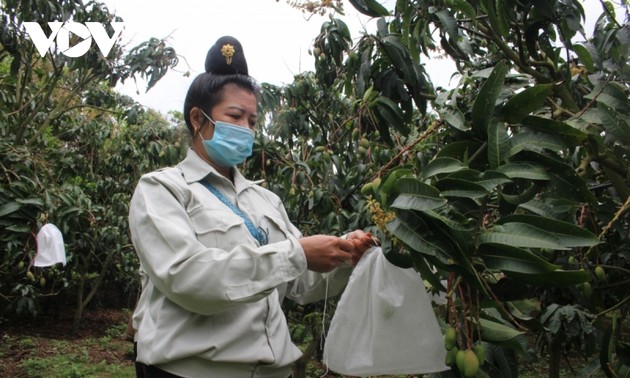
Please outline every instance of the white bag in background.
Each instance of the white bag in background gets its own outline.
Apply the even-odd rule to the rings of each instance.
[[[450,369],[444,363],[446,351],[443,345],[443,337],[422,279],[416,270],[399,268],[388,262],[379,247],[373,247],[366,252],[353,271],[348,284],[339,301],[331,322],[324,346],[323,362],[334,372],[355,376],[410,374],[426,374]]]
[[[39,267],[46,267],[61,263],[65,266],[66,264],[66,254],[64,244],[63,236],[60,230],[53,224],[48,223],[41,227],[36,237],[37,247],[37,252],[32,265]]]

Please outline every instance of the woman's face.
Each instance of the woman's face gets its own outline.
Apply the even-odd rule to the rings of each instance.
[[[254,93],[241,88],[234,84],[230,83],[223,86],[222,100],[213,107],[208,115],[214,121],[221,121],[254,130],[257,120],[257,99]],[[211,140],[214,132],[214,125],[204,115],[199,108],[192,108],[190,117],[195,131],[193,141],[193,148],[199,156],[212,165],[216,167],[210,159],[205,151],[199,133],[206,140]]]

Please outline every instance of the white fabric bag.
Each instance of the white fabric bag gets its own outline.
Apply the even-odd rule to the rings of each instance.
[[[63,238],[61,231],[54,225],[49,223],[44,225],[39,231],[36,238],[37,244],[37,253],[34,260],[33,265],[39,267],[46,267],[61,263],[65,266],[66,264],[66,256]]]
[[[380,247],[373,247],[366,252],[353,271],[348,284],[338,303],[325,341],[323,358],[329,369],[338,373],[355,376],[410,374],[426,374],[450,369],[444,363],[446,351],[443,345],[443,337],[422,279],[416,270],[399,268],[388,262]]]

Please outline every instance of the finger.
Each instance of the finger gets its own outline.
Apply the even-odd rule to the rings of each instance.
[[[338,248],[344,251],[348,252],[352,252],[354,249],[354,243],[348,240],[340,239],[339,240]]]
[[[352,261],[353,257],[354,257],[353,253],[348,252],[343,250],[339,250],[337,255],[336,258],[338,261],[343,262],[347,262]]]
[[[359,239],[363,238],[366,234],[367,233],[360,229],[358,230],[353,231],[347,235],[347,239]]]

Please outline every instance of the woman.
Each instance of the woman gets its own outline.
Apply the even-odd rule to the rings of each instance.
[[[147,376],[218,377],[289,377],[292,363],[302,354],[291,341],[286,321],[280,305],[284,296],[304,304],[340,293],[347,282],[352,266],[366,249],[361,247],[355,248],[351,240],[364,237],[365,232],[357,230],[342,238],[324,235],[303,237],[290,221],[279,197],[243,177],[235,166],[251,154],[257,114],[257,86],[249,75],[241,44],[233,37],[221,37],[209,51],[206,60],[206,73],[199,75],[191,84],[184,105],[185,120],[192,137],[192,147],[179,165],[144,175],[140,180],[131,201],[129,220],[133,243],[139,257],[142,291],[133,318],[140,374]]]

